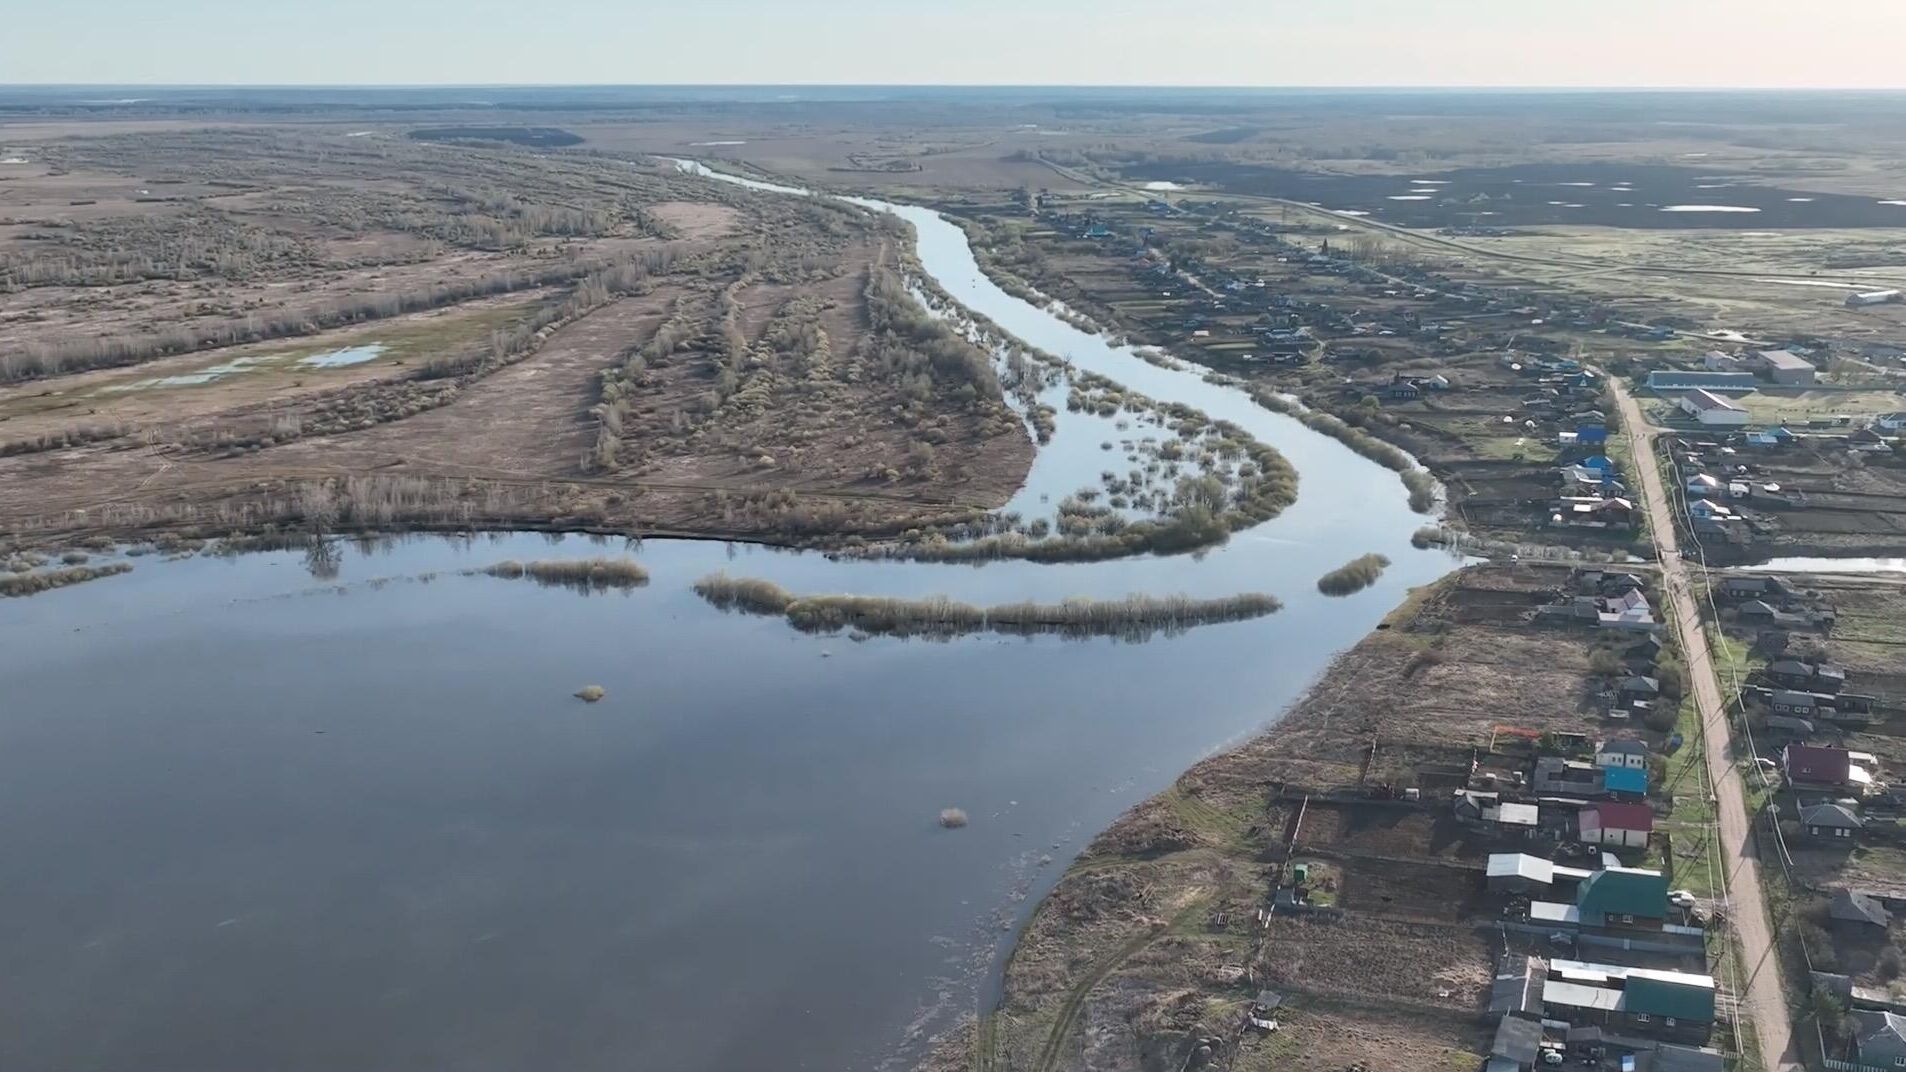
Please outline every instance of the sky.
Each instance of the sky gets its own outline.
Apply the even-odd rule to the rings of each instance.
[[[1906,88],[1906,0],[1343,0],[705,0],[0,0],[0,84],[909,84],[1331,86],[1572,86]]]

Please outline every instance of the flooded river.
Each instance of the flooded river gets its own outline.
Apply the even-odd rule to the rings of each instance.
[[[139,563],[132,573],[0,605],[0,912],[15,924],[0,932],[0,1068],[250,1071],[874,1069],[904,1063],[921,1037],[974,1007],[1015,924],[1093,833],[1204,754],[1265,725],[1404,594],[1453,564],[1408,542],[1419,523],[1395,474],[1195,373],[1160,368],[1002,292],[982,277],[959,229],[923,209],[878,204],[916,226],[921,264],[954,298],[1033,344],[1143,392],[1236,422],[1286,454],[1302,476],[1297,504],[1208,554],[1076,565],[874,563],[702,541],[653,541],[629,550],[653,576],[647,588],[596,596],[460,572],[500,561],[624,552],[581,537],[510,536],[349,543],[319,580],[300,551]],[[798,635],[779,620],[727,615],[704,604],[689,585],[714,569],[771,579],[797,592],[942,593],[977,603],[1087,595],[1275,593],[1282,613],[1139,643],[983,636],[943,642]],[[1101,429],[1065,411],[1020,497],[1064,494],[1095,474]],[[1317,594],[1317,576],[1369,550],[1396,562],[1375,587],[1343,600]],[[934,822],[942,807],[963,807],[972,824],[946,831]],[[569,695],[589,683],[608,691],[594,706]]]

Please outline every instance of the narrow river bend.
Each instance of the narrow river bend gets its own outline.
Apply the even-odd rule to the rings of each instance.
[[[650,541],[634,551],[654,578],[643,590],[593,597],[458,572],[497,561],[605,553],[589,539],[520,535],[345,545],[338,578],[314,581],[297,552],[162,562],[143,558],[131,574],[0,605],[0,912],[17,924],[0,933],[0,1067],[213,1072],[383,1070],[869,1069],[904,1065],[920,1038],[973,1007],[1012,928],[1094,832],[1208,752],[1264,726],[1411,587],[1444,574],[1452,560],[1408,544],[1418,523],[1395,474],[1195,373],[1162,369],[1004,293],[982,277],[959,229],[925,209],[865,202],[914,224],[922,267],[955,299],[1030,343],[1149,395],[1233,421],[1284,453],[1301,474],[1298,503],[1208,554],[1073,565],[871,562],[697,541]],[[696,577],[721,567],[804,591],[947,595],[972,601],[1266,590],[1286,601],[1281,614],[1139,643],[983,636],[940,642],[797,635],[779,621],[716,612],[689,590]],[[1062,495],[1098,469],[1099,418],[1065,413],[1023,492]],[[1370,550],[1396,562],[1375,588],[1335,601],[1314,591],[1318,575]],[[970,813],[968,828],[942,831],[934,819],[948,805]],[[608,690],[592,707],[569,695],[590,682]]]

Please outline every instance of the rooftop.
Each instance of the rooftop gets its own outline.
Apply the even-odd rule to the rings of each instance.
[[[1706,389],[1698,388],[1685,393],[1684,399],[1691,407],[1701,411],[1719,410],[1724,411],[1741,411],[1742,407]]]
[[[1815,368],[1813,364],[1786,350],[1767,350],[1759,352],[1758,356],[1769,368],[1782,370],[1797,371],[1811,370]]]

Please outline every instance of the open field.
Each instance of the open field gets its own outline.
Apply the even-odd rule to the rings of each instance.
[[[91,133],[82,124],[21,151],[30,162],[0,178],[0,442],[0,520],[15,541],[45,542],[80,533],[397,523],[512,525],[792,537],[890,533],[926,522],[964,519],[1010,495],[1030,462],[1032,445],[978,348],[909,309],[892,225],[856,210],[752,194],[655,164],[586,152],[538,153],[497,140],[360,138],[297,126]]]

